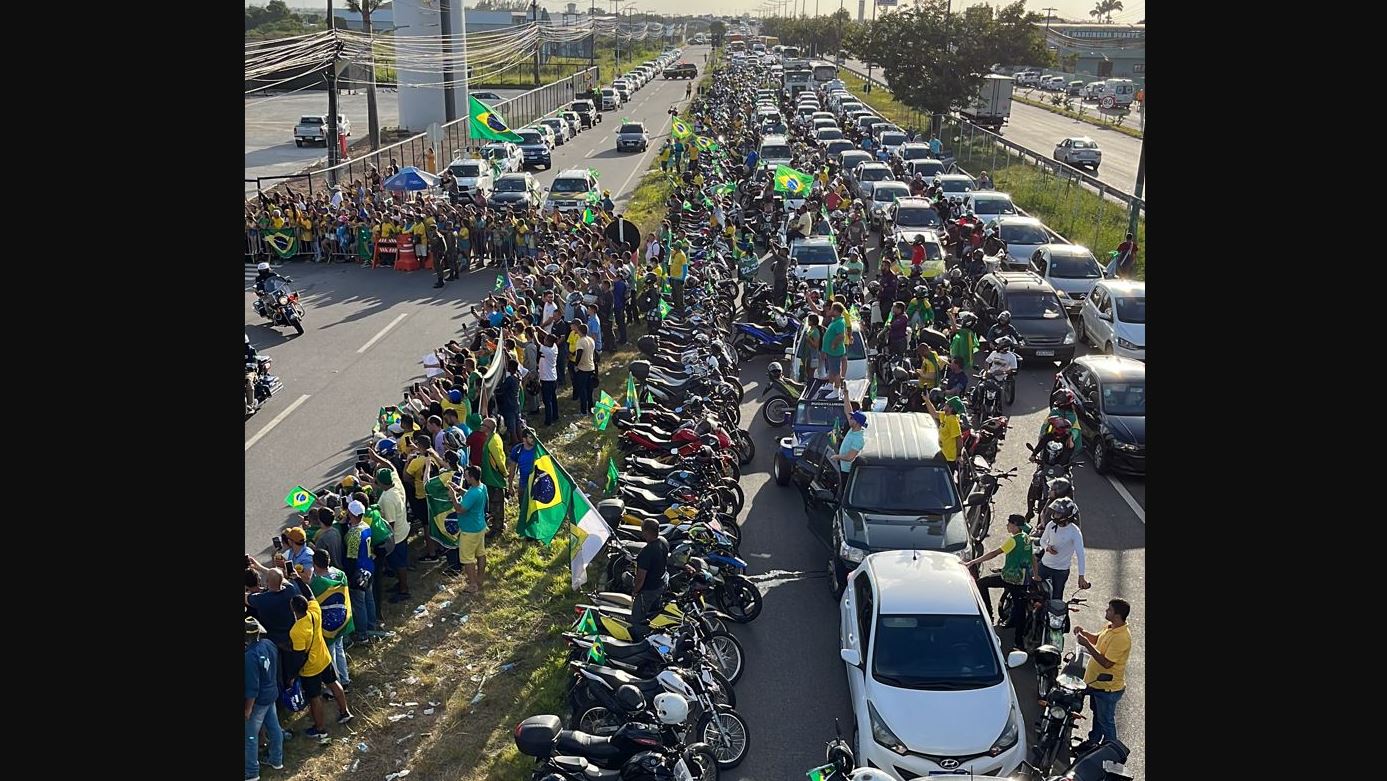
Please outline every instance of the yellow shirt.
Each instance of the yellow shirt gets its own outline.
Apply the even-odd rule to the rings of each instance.
[[[456,411],[460,421],[466,421],[470,414],[470,404],[464,394],[462,402],[458,403],[453,403],[445,398],[440,403],[445,411],[451,409]]]
[[[961,435],[961,428],[958,416],[941,411],[939,425],[939,436],[940,448],[947,461],[953,462],[957,459],[959,442]]]
[[[297,651],[307,651],[308,655],[307,660],[300,672],[301,677],[317,676],[332,662],[322,631],[322,614],[320,605],[315,599],[308,602],[308,611],[306,616],[297,620],[290,630],[289,635],[293,649]]]
[[[1086,666],[1084,680],[1091,687],[1104,691],[1113,692],[1122,690],[1125,686],[1125,668],[1131,649],[1131,641],[1129,627],[1125,624],[1116,628],[1106,628],[1098,634],[1097,641],[1094,645],[1097,651],[1114,663],[1112,667],[1105,668],[1090,656]]]
[[[425,487],[426,481],[424,477],[426,473],[425,467],[427,460],[425,456],[420,455],[415,457],[406,464],[406,473],[412,478],[414,485],[414,495],[416,499],[422,499],[426,498]]]
[[[575,330],[571,330],[567,338],[568,340],[568,348],[570,359],[575,358],[576,349],[576,345],[579,338],[579,335],[576,329]]]

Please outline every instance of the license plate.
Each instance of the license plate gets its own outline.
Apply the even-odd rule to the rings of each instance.
[[[928,771],[926,775],[930,777],[937,776],[962,775],[971,775],[970,771],[962,769],[958,769],[954,770],[946,770]]]
[[[1039,357],[1051,357],[1055,355],[1055,350],[1036,350],[1036,355]]]

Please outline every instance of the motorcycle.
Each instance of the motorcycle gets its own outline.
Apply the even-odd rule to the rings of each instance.
[[[780,427],[790,422],[794,415],[794,406],[802,395],[805,386],[785,376],[778,362],[773,362],[768,370],[769,380],[763,390],[762,397],[774,393],[762,406],[761,413],[767,424],[774,428]]]
[[[1049,489],[1049,484],[1056,479],[1061,478],[1072,481],[1073,468],[1079,465],[1080,461],[1074,460],[1064,464],[1061,460],[1064,454],[1064,445],[1053,440],[1046,443],[1043,452],[1037,452],[1037,448],[1027,443],[1026,448],[1033,453],[1033,460],[1037,465],[1028,490],[1027,501],[1027,517],[1031,518],[1048,506],[1052,493]]]
[[[968,552],[969,559],[975,559],[984,554],[983,540],[987,537],[992,519],[992,508],[1002,480],[1008,480],[1014,477],[1017,471],[1015,467],[1005,472],[993,473],[987,463],[978,457],[974,466],[976,478],[972,491],[965,501],[966,512],[965,517],[970,541]],[[975,577],[978,571],[975,565],[974,570]]]
[[[633,723],[624,725],[609,737],[596,736],[579,731],[563,730],[560,718],[551,714],[527,718],[514,729],[514,741],[520,753],[540,760],[532,776],[533,781],[589,781],[610,779],[616,781],[716,781],[718,773],[716,760],[707,744],[695,743],[685,745],[679,740],[675,731],[662,724]],[[642,708],[645,702],[638,691],[633,696],[641,698]]]
[[[1040,698],[1041,711],[1036,728],[1037,740],[1032,746],[1032,762],[1041,772],[1048,772],[1054,764],[1061,748],[1068,744],[1068,738],[1083,716],[1084,695],[1087,687],[1084,677],[1086,654],[1071,652],[1064,655],[1064,668],[1053,680],[1047,690],[1042,691]],[[1037,668],[1042,663],[1037,657]]]
[[[276,376],[268,373],[272,362],[270,357],[257,354],[255,363],[245,362],[245,370],[247,374],[255,374],[252,383],[254,396],[256,403],[254,407],[247,407],[246,412],[247,416],[255,414],[263,403],[284,387],[283,382]]]
[[[733,324],[736,334],[733,339],[732,346],[742,360],[749,360],[755,356],[764,354],[783,355],[792,344],[795,336],[800,331],[800,323],[796,318],[775,312],[773,325],[738,322]]]
[[[1069,613],[1078,611],[1077,605],[1083,605],[1087,600],[1076,595],[1068,600],[1052,596],[1050,583],[1046,580],[1032,581],[1027,588],[1027,606],[1021,638],[1024,650],[1036,655],[1038,692],[1042,697],[1053,682],[1063,650],[1066,635],[1070,629]],[[1009,610],[1011,602],[1004,599],[1005,605],[998,610]],[[1004,611],[1001,615],[1010,615]]]
[[[300,336],[305,332],[302,323],[305,312],[299,301],[298,293],[289,288],[281,278],[271,277],[265,281],[263,287],[264,291],[253,305],[254,311],[271,322],[272,326],[292,326]]]

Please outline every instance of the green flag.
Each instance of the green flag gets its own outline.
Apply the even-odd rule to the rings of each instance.
[[[502,141],[519,142],[523,140],[520,136],[512,131],[500,115],[473,96],[469,95],[469,124],[472,137],[491,141]]]
[[[600,179],[600,174],[597,169],[593,168],[589,168],[588,171],[594,179]]]
[[[296,485],[285,498],[285,504],[291,508],[298,512],[306,512],[313,506],[316,501],[316,496],[305,488],[300,485]]]
[[[605,665],[607,658],[602,646],[601,639],[595,637],[588,654],[588,660],[600,665]]]
[[[834,776],[835,770],[835,766],[831,764],[815,768],[806,773],[810,781],[827,781]]]
[[[593,224],[597,218],[591,208],[585,208],[582,217],[583,224]]]
[[[671,305],[662,298],[659,300],[659,312],[661,320],[665,319],[671,310]]]
[[[453,476],[453,472],[442,472],[425,482],[426,505],[428,516],[427,532],[430,538],[445,548],[454,549],[458,548],[459,530],[458,517],[446,484]]]
[[[504,290],[513,289],[513,284],[509,277],[508,272],[504,271],[496,276],[493,292],[501,292]]]
[[[625,398],[625,403],[633,408],[634,416],[634,420],[640,420],[640,411],[639,400],[633,376],[629,372],[626,383]]]
[[[806,197],[812,189],[813,183],[813,176],[783,165],[777,165],[774,174],[774,192],[784,192],[789,196]]]
[[[281,258],[287,258],[296,254],[298,249],[297,240],[297,232],[295,228],[286,227],[268,231],[262,234],[264,240],[276,253]]]
[[[609,457],[607,473],[607,480],[604,489],[604,493],[611,495],[615,495],[618,485],[618,480],[619,474],[615,462],[615,456]]]
[[[575,629],[578,634],[585,636],[590,636],[600,634],[599,628],[592,613],[591,609],[585,609]]]
[[[569,508],[574,489],[573,481],[538,440],[536,446],[536,456],[526,490],[528,500],[525,517],[518,522],[516,532],[520,535],[549,544],[562,526]]]
[[[723,195],[735,192],[737,184],[734,182],[727,182],[714,186],[712,189],[714,194]]]
[[[649,388],[647,388],[645,399],[646,403],[654,403],[654,399],[653,394]]]
[[[684,200],[682,204],[682,210],[688,211],[693,208],[688,200]]]
[[[825,289],[825,298],[831,300],[834,293],[834,284],[833,277],[829,276],[826,280]]]

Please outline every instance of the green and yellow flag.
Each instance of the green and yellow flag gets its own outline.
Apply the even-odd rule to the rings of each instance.
[[[592,612],[590,608],[584,610],[575,628],[575,632],[584,636],[591,636],[600,634],[600,630]]]
[[[609,424],[613,412],[617,406],[615,400],[605,391],[601,391],[599,399],[594,407],[594,427],[599,431],[605,431]]]
[[[453,472],[443,472],[426,482],[425,487],[428,521],[428,532],[431,539],[448,549],[458,548],[459,530],[458,518],[446,482],[452,479]]]
[[[351,635],[355,629],[346,577],[344,573],[334,567],[328,571],[328,576],[314,574],[308,585],[321,607],[322,621],[322,630],[325,641],[330,644],[341,634]]]
[[[268,231],[262,234],[264,240],[276,253],[281,258],[289,258],[297,253],[297,232],[295,228],[286,227]]]
[[[596,216],[591,208],[585,208],[582,217],[582,222],[585,224],[593,224],[596,220]]]
[[[835,776],[835,766],[831,764],[808,770],[807,775],[810,781],[827,781]]]
[[[777,165],[774,174],[774,190],[778,192],[785,192],[788,196],[799,197],[806,197],[812,189],[813,183],[813,176],[783,165]]]
[[[617,469],[614,456],[610,456],[608,461],[607,478],[604,488],[604,493],[610,495],[614,495],[618,487],[618,483],[619,473]]]
[[[659,300],[659,313],[661,320],[665,319],[671,310],[670,304],[662,298]]]
[[[296,485],[285,498],[285,504],[291,508],[298,512],[306,512],[313,506],[316,501],[316,496],[301,485]]]
[[[607,658],[603,648],[600,638],[594,637],[594,641],[589,651],[588,660],[600,665],[605,665]]]
[[[501,116],[489,107],[474,97],[469,95],[469,125],[472,137],[492,141],[502,141],[519,142],[523,140],[520,136],[512,131]]]
[[[625,391],[625,404],[633,409],[634,419],[639,420],[641,414],[638,395],[632,373],[628,373]]]
[[[536,446],[536,457],[529,480],[527,516],[518,523],[516,532],[520,535],[549,544],[562,526],[573,490],[572,481],[538,440]]]
[[[695,145],[702,151],[712,151],[718,148],[717,144],[710,138],[702,136],[697,136],[695,139]]]
[[[677,139],[686,139],[694,135],[692,128],[686,123],[677,117],[672,120],[672,135]]]

